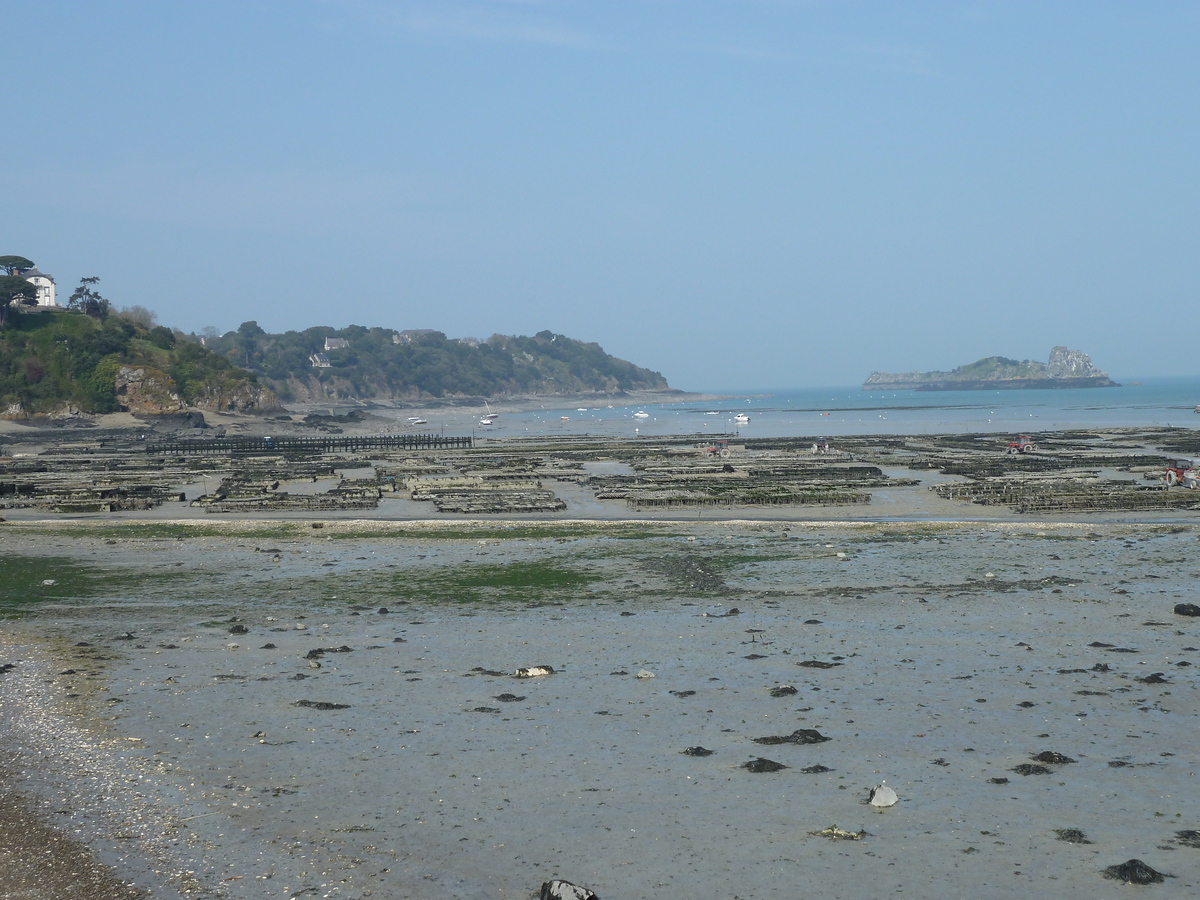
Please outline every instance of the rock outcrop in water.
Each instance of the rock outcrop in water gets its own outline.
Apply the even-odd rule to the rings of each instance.
[[[1029,360],[1020,361],[997,356],[989,357],[947,372],[942,371],[895,373],[873,372],[862,385],[863,391],[876,389],[931,391],[1096,387],[1119,386],[1103,371],[1094,366],[1087,354],[1060,345],[1052,349],[1047,363]]]

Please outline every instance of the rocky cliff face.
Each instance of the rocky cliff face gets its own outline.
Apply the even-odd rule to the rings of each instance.
[[[1108,379],[1108,374],[1093,365],[1088,355],[1080,351],[1071,350],[1064,346],[1056,346],[1051,351],[1049,361],[1046,367],[1047,377],[1056,378],[1097,378]]]
[[[182,411],[187,406],[176,390],[175,382],[165,373],[149,366],[122,366],[117,372],[115,386],[118,400],[123,410],[136,414],[159,415]]]
[[[245,382],[237,382],[213,387],[193,399],[193,407],[212,412],[264,412],[277,411],[282,408],[275,394],[269,389],[255,383]]]

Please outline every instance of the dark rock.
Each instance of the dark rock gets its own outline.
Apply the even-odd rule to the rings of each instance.
[[[685,755],[696,757],[704,757],[712,755],[714,751],[705,748],[701,746],[694,746],[685,749],[682,753]]]
[[[633,611],[623,611],[619,614],[624,617],[630,617],[636,615]]]
[[[1150,684],[1168,684],[1172,683],[1168,679],[1164,677],[1164,673],[1158,672],[1142,677],[1135,679],[1141,683]]]
[[[380,607],[377,611],[378,614],[389,614],[390,610],[386,607]]]
[[[260,649],[277,649],[276,645],[272,643],[268,643],[263,645]]]
[[[538,900],[598,900],[597,895],[591,890],[560,879],[556,879],[543,883]]]
[[[747,655],[744,658],[748,660],[755,660],[767,658],[765,655],[754,653]]]
[[[407,641],[403,638],[399,637],[394,637],[393,639],[393,643],[403,643]]]
[[[1114,768],[1119,768],[1126,767],[1132,764],[1128,762],[1123,760],[1112,760],[1107,763],[1108,766]]]
[[[669,693],[675,696],[680,698],[684,698],[692,696],[696,693],[694,690],[686,690],[684,691],[670,691]]]
[[[497,695],[494,699],[500,702],[518,702],[523,701],[527,698],[524,696],[520,696],[510,693],[502,693],[501,695]]]
[[[1101,673],[1106,673],[1111,671],[1111,667],[1107,664],[1103,663],[1097,663],[1092,667],[1091,671]]]
[[[835,770],[819,764],[816,764],[811,766],[801,768],[800,772],[807,774],[820,774],[830,772]]]
[[[842,665],[842,663],[821,661],[819,660],[806,660],[797,663],[797,666],[801,667],[819,669],[830,669]]]
[[[1173,877],[1157,871],[1141,860],[1135,858],[1117,865],[1110,866],[1102,870],[1102,874],[1107,878],[1131,884],[1145,885],[1163,882],[1165,877]]]
[[[1011,770],[1016,773],[1024,776],[1035,775],[1050,774],[1052,771],[1044,766],[1025,763],[1016,766]]]
[[[1034,761],[1050,764],[1068,764],[1077,762],[1077,760],[1056,752],[1047,750],[1031,757]]]
[[[1179,843],[1192,848],[1200,849],[1200,831],[1194,830],[1182,830],[1176,832],[1176,837]]]
[[[1180,603],[1175,606],[1173,611],[1177,615],[1189,617],[1200,617],[1200,605],[1189,603]]]
[[[249,633],[248,626],[237,624],[229,627],[229,634],[234,635],[244,635]]]
[[[1023,701],[1017,704],[1020,708],[1031,708],[1037,705],[1030,701]]]
[[[810,625],[823,624],[822,620],[816,619],[808,619],[810,620],[805,620],[803,624]]]
[[[1002,785],[1009,784],[1010,780],[1006,777],[994,777],[988,780],[991,784]]]
[[[1113,644],[1096,641],[1089,644],[1088,647],[1099,648],[1112,648],[1117,646]]]
[[[472,711],[476,712],[485,713],[498,713],[501,711],[497,708],[488,707],[484,706],[480,706],[473,709]]]
[[[1076,844],[1092,844],[1093,842],[1087,838],[1085,833],[1081,830],[1072,828],[1066,829],[1054,829],[1058,840],[1069,843]]]
[[[781,685],[770,689],[769,693],[771,697],[782,697],[798,694],[797,688],[791,685]]]
[[[6,663],[0,666],[0,674],[9,672],[15,669],[17,665],[10,663]]]
[[[769,736],[752,739],[756,743],[764,745],[795,744],[800,745],[822,743],[832,739],[822,735],[816,729],[798,729],[790,735],[784,736]]]
[[[350,708],[350,704],[340,704],[323,701],[299,700],[292,705],[299,707],[309,708],[317,710],[336,710]]]
[[[776,772],[788,768],[786,765],[761,757],[744,763],[741,767],[755,774]]]
[[[304,658],[308,659],[319,659],[324,655],[330,653],[342,653],[353,652],[350,647],[344,645],[336,648],[316,648],[309,651]]]

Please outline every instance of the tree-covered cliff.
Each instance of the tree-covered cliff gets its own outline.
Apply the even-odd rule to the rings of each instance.
[[[449,339],[443,333],[425,330],[403,332],[354,325],[344,329],[321,327],[270,335],[252,321],[225,335],[206,335],[204,344],[235,364],[256,373],[283,400],[379,399],[406,400],[463,397],[497,397],[517,395],[666,390],[670,389],[663,375],[606,354],[598,344],[586,343],[544,330],[533,337],[495,335],[483,342]]]

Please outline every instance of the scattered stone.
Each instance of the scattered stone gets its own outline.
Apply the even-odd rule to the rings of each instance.
[[[801,768],[800,771],[805,774],[821,774],[833,771],[833,769],[820,764],[816,764],[811,766]]]
[[[1157,672],[1147,676],[1137,678],[1136,680],[1142,683],[1149,684],[1170,684],[1171,682],[1166,678],[1162,672]]]
[[[1110,648],[1114,648],[1116,645],[1110,643],[1106,643],[1097,641],[1089,644],[1088,647],[1098,648],[1102,648],[1106,649]]]
[[[1051,770],[1041,765],[1024,763],[1016,766],[1011,770],[1016,773],[1025,776],[1050,774]]]
[[[240,644],[234,643],[229,643],[225,645],[226,649],[233,650],[240,649]]]
[[[803,624],[810,625],[823,624],[822,620],[816,619],[808,619],[810,620],[805,620]]]
[[[669,693],[675,696],[680,698],[684,698],[689,697],[695,695],[696,691],[692,690],[687,690],[683,691],[669,691]]]
[[[829,662],[817,660],[806,660],[797,663],[797,666],[808,668],[821,669],[830,669],[842,665],[842,663],[834,662]]]
[[[1081,830],[1072,828],[1066,829],[1055,829],[1057,840],[1074,844],[1092,844],[1093,842],[1087,838],[1085,833]]]
[[[1031,757],[1034,761],[1050,764],[1068,764],[1077,762],[1078,761],[1063,754],[1047,750]]]
[[[591,890],[560,879],[553,879],[542,884],[539,900],[598,900],[597,895]]]
[[[249,628],[246,626],[241,624],[237,624],[229,627],[229,634],[234,635],[244,635],[249,633]]]
[[[1200,831],[1190,830],[1176,831],[1176,837],[1179,843],[1192,848],[1200,849]]]
[[[336,648],[315,648],[311,650],[306,654],[305,658],[310,660],[319,659],[324,655],[330,653],[344,653],[353,652],[349,646],[344,645]]]
[[[773,773],[788,768],[787,765],[761,757],[744,763],[741,767],[755,774],[766,773]]]
[[[989,779],[989,783],[998,785],[1002,785],[1009,784],[1011,780],[1006,777],[994,777]]]
[[[1123,760],[1112,760],[1107,763],[1108,767],[1117,768],[1126,767],[1132,765],[1128,762]]]
[[[706,757],[711,755],[715,752],[700,746],[694,746],[685,749],[682,753],[685,755],[696,757]]]
[[[1017,706],[1023,708],[1031,708],[1037,705],[1030,701],[1023,701],[1019,703],[1018,702]]]
[[[856,841],[861,840],[869,834],[864,830],[857,832],[848,831],[840,828],[835,824],[819,831],[809,832],[814,836],[823,836],[833,840],[851,840]]]
[[[390,613],[389,608],[385,607],[381,607],[377,610],[377,614],[385,615]]]
[[[629,617],[637,615],[633,611],[624,610],[626,611],[621,611],[620,615],[623,617]]]
[[[642,669],[637,673],[636,678],[641,679],[651,679],[655,677],[655,674],[646,669]]]
[[[528,667],[518,668],[514,674],[518,678],[528,678],[544,676],[554,673],[555,670],[550,666],[546,665],[537,665]]]
[[[498,713],[501,711],[497,708],[494,708],[485,706],[481,706],[473,709],[474,712],[487,713]]]
[[[775,697],[776,698],[798,694],[798,689],[791,685],[780,685],[770,689],[769,693],[771,697]]]
[[[1135,858],[1117,865],[1110,866],[1101,871],[1106,878],[1130,884],[1146,885],[1163,882],[1165,877],[1174,877],[1157,871],[1141,860]]]
[[[6,673],[11,671],[15,669],[16,665],[12,663],[6,663],[0,666],[0,674]]]
[[[755,660],[767,658],[765,655],[753,653],[744,657],[745,659],[750,660]]]
[[[1097,663],[1092,667],[1091,671],[1101,673],[1106,673],[1111,671],[1109,664],[1103,663]]]
[[[520,696],[507,692],[496,696],[494,699],[500,702],[518,702],[523,701],[527,698],[524,695]]]
[[[723,618],[736,616],[740,615],[740,609],[734,607],[722,614],[718,613],[708,613],[706,612],[702,614],[703,617],[716,618]]]
[[[940,757],[932,760],[931,763],[938,766],[943,767],[947,767],[950,765],[944,757]]]
[[[882,782],[870,790],[868,798],[868,803],[874,807],[879,808],[887,808],[895,805],[898,801],[898,796],[894,789],[886,785],[886,782]]]
[[[821,734],[815,729],[798,729],[791,734],[784,736],[767,736],[753,739],[755,743],[766,745],[791,744],[804,745],[822,743],[832,739]]]
[[[308,708],[325,711],[326,710],[336,710],[350,708],[350,704],[341,704],[322,701],[301,700],[294,702],[293,706]]]
[[[1175,606],[1173,611],[1177,615],[1189,617],[1200,617],[1200,605],[1189,603],[1180,603]]]

